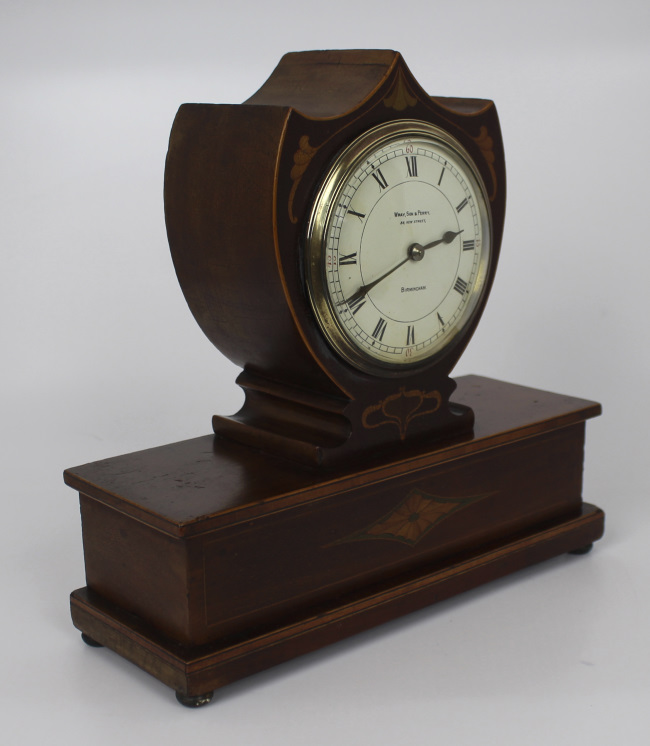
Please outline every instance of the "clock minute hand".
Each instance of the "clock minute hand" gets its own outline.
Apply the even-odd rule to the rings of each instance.
[[[362,286],[350,296],[336,305],[341,305],[353,303],[364,296],[378,284],[410,260],[417,261],[422,260],[424,251],[443,243],[448,244],[452,242],[456,236],[464,231],[447,231],[442,238],[432,242],[423,246],[419,244],[415,243],[409,247],[406,258],[395,265],[382,275],[371,282]]]
[[[349,297],[338,304],[341,305],[355,301],[360,298],[365,296],[369,291],[404,264],[411,258],[409,254],[406,258],[394,266],[382,275],[371,282],[362,286]]]

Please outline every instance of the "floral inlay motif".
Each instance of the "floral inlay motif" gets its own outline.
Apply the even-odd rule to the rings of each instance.
[[[497,188],[497,179],[494,167],[495,157],[493,150],[494,143],[485,126],[481,126],[479,134],[474,140],[481,150],[491,174],[493,185],[493,189],[489,199],[493,200],[496,194]]]
[[[442,399],[438,391],[423,391],[415,389],[407,390],[401,386],[398,393],[390,395],[376,404],[367,407],[362,414],[362,424],[365,429],[372,429],[386,425],[391,425],[398,428],[401,440],[405,439],[408,427],[412,420],[418,417],[435,413],[440,406]]]
[[[288,202],[289,217],[292,223],[296,224],[297,218],[293,212],[293,203],[296,191],[305,172],[318,148],[310,145],[309,136],[303,135],[299,141],[299,147],[295,152],[293,158],[294,164],[290,173],[290,177],[293,183]]]
[[[387,108],[391,108],[400,112],[409,107],[415,106],[418,100],[413,96],[409,90],[402,70],[400,69],[396,77],[395,82],[389,94],[384,100],[384,104]]]

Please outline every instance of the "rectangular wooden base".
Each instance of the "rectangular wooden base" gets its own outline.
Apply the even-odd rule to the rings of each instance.
[[[332,607],[312,617],[227,645],[184,646],[166,638],[140,619],[113,605],[85,587],[71,593],[71,611],[74,625],[95,641],[115,651],[182,694],[190,696],[202,695],[238,679],[335,642],[407,613],[442,600],[514,571],[564,553],[586,548],[603,535],[604,515],[597,507],[585,504],[579,517],[440,569],[405,578],[355,601]]]
[[[363,465],[324,471],[281,462],[256,451],[208,436],[66,470],[65,481],[80,491],[87,587],[71,593],[72,622],[89,638],[112,649],[198,704],[220,686],[556,555],[585,548],[603,535],[604,514],[581,500],[585,420],[600,413],[598,404],[471,376],[459,380],[458,398],[477,414],[474,436],[392,459],[384,457]]]

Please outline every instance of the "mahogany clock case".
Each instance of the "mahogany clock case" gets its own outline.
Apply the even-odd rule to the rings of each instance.
[[[168,238],[177,275],[191,311],[207,336],[227,357],[244,369],[238,380],[247,395],[243,409],[233,417],[214,416],[215,431],[235,440],[306,463],[334,463],[387,444],[391,449],[412,439],[448,437],[452,431],[472,431],[472,413],[457,406],[452,412],[448,402],[455,386],[449,374],[472,335],[488,297],[498,262],[505,211],[505,164],[499,120],[492,100],[431,97],[421,88],[398,53],[391,51],[352,51],[292,53],[285,56],[260,90],[242,105],[185,104],[178,111],[171,134],[165,174],[165,207]],[[306,290],[303,245],[310,212],[324,174],[341,149],[363,133],[382,123],[420,120],[448,132],[470,155],[488,195],[491,226],[491,257],[485,280],[485,289],[473,320],[438,357],[425,367],[388,376],[371,375],[347,363],[328,345],[315,319]],[[386,426],[381,415],[387,408],[392,413]],[[408,428],[394,422],[408,418]]]

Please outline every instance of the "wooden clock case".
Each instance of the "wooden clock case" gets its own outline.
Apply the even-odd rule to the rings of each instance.
[[[192,312],[208,338],[244,371],[237,380],[247,394],[244,406],[234,417],[214,417],[214,430],[230,439],[308,463],[334,463],[384,446],[393,451],[410,440],[471,431],[473,415],[468,409],[448,404],[455,385],[449,374],[476,327],[496,270],[505,214],[505,166],[499,122],[493,102],[484,100],[432,98],[423,91],[397,53],[384,51],[300,53],[286,55],[262,88],[243,105],[183,105],[172,128],[165,175],[165,207],[169,241],[178,278]],[[301,246],[315,195],[328,167],[341,148],[377,124],[408,119],[425,121],[449,132],[470,154],[488,190],[492,223],[492,257],[479,310],[466,330],[431,364],[410,373],[399,371],[392,376],[367,374],[348,364],[328,346],[316,322],[306,292]]]
[[[343,145],[374,124],[400,117],[425,119],[449,130],[472,155],[490,194],[494,253],[487,285],[493,282],[505,211],[505,166],[495,105],[488,101],[430,98],[416,83],[400,56],[393,52],[358,51],[288,54],[259,92],[241,106],[184,105],[172,130],[165,180],[166,219],[175,268],[190,308],[207,336],[244,370],[238,379],[247,397],[238,415],[214,418],[214,434],[68,469],[64,481],[80,493],[87,586],[71,594],[72,619],[89,643],[108,646],[173,688],[182,704],[197,706],[209,702],[214,688],[559,553],[584,551],[603,534],[604,513],[581,500],[585,421],[601,412],[598,404],[470,375],[454,382],[448,377],[481,315],[444,355],[426,369],[404,376],[372,377],[350,368],[332,352],[319,333],[305,292],[300,247],[311,201],[329,161]]]

